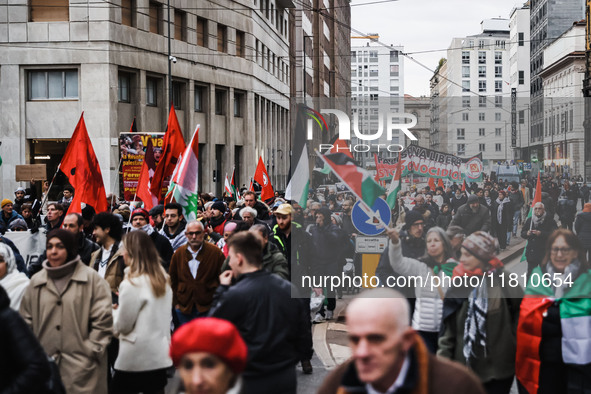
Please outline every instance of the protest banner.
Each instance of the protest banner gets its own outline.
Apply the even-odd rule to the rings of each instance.
[[[4,236],[13,242],[19,251],[24,260],[27,267],[32,263],[37,262],[46,249],[46,233],[42,230],[33,234],[29,231],[6,232]]]
[[[482,181],[483,164],[482,161],[482,153],[469,158],[463,158],[414,145],[410,145],[400,154],[402,159],[402,176],[406,176],[412,174],[419,176],[443,179],[448,179],[454,182],[460,182],[465,179],[468,182],[478,182]],[[395,160],[382,160],[377,162],[376,167],[377,173],[376,178],[380,180],[390,180],[396,168],[397,159]]]
[[[148,144],[148,139],[152,138],[154,157],[157,163],[162,153],[163,133],[120,133],[120,151],[121,167],[120,178],[123,185],[123,193],[125,201],[133,201],[135,196],[138,182],[141,171],[146,148]],[[167,190],[168,184],[163,185],[163,190]]]

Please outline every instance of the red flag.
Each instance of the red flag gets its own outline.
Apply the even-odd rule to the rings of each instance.
[[[152,180],[150,189],[152,194],[160,200],[162,196],[162,189],[164,181],[172,175],[181,154],[182,154],[186,147],[174,108],[172,105],[169,115],[167,127],[163,142],[163,147],[164,151],[154,173]]]
[[[136,192],[136,196],[143,201],[145,209],[149,211],[153,206],[158,204],[158,198],[151,193],[150,188],[151,181],[155,171],[156,165],[154,157],[152,138],[148,138],[147,147],[138,182]]]
[[[461,190],[463,192],[467,191],[466,190],[466,182],[464,178]]]
[[[248,190],[249,191],[255,192],[254,191],[254,187],[252,178],[251,177],[250,184]]]
[[[436,188],[436,186],[434,178],[430,178],[428,182],[428,184],[430,188],[431,191],[434,191]]]
[[[531,205],[532,207],[537,203],[542,201],[542,195],[541,197],[542,190],[542,186],[540,182],[540,173],[538,172],[536,187],[534,198]]]
[[[440,177],[438,180],[438,187],[441,187],[445,189],[445,186],[443,181]]]
[[[254,180],[261,185],[262,189],[260,198],[264,201],[274,197],[274,191],[269,178],[267,171],[263,162],[262,157],[259,157],[259,161],[254,176]]]
[[[75,194],[72,202],[69,207],[67,214],[72,213],[81,213],[82,209],[81,203],[92,206],[98,212],[102,212],[108,210],[106,195],[101,170],[85,125],[83,112],[67,147],[64,155],[60,164],[60,169],[68,178],[70,183],[75,189]]]
[[[130,131],[128,132],[133,133],[137,132],[136,122],[136,118],[135,116],[130,127]]]

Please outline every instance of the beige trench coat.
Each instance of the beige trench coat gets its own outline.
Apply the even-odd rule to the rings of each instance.
[[[106,348],[110,341],[113,328],[111,295],[108,283],[98,275],[99,274],[79,260],[73,274],[60,296],[52,280],[48,278],[46,270],[41,271],[33,277],[21,303],[20,312],[40,342],[47,354],[55,358],[64,384],[68,394],[107,394],[107,357]]]

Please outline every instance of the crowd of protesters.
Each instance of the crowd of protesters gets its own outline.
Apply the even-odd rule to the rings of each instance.
[[[261,202],[256,193],[244,190],[240,200],[201,193],[197,220],[186,220],[182,206],[171,201],[148,210],[108,195],[109,211],[96,213],[92,207],[65,215],[76,190],[66,185],[58,202],[37,200],[32,189],[17,188],[12,199],[6,198],[0,202],[0,234],[21,231],[46,232],[46,251],[38,261],[27,265],[9,237],[0,236],[0,318],[4,341],[0,345],[0,364],[12,372],[0,378],[0,392],[22,393],[47,392],[62,384],[67,393],[162,393],[176,366],[186,392],[296,393],[298,365],[303,373],[312,374],[312,325],[334,320],[337,301],[344,291],[326,286],[305,287],[301,278],[340,275],[346,265],[353,265],[352,275],[361,275],[363,268],[354,243],[360,234],[351,215],[357,200],[350,192],[327,188],[311,191],[304,207],[277,194],[273,201]],[[587,319],[591,322],[589,255],[591,251],[591,208],[588,185],[543,177],[541,185],[529,178],[519,183],[487,180],[463,186],[411,188],[400,194],[392,213],[392,226],[384,230],[388,240],[375,272],[381,287],[393,287],[391,278],[437,277],[441,286],[402,286],[370,294],[375,298],[396,294],[409,300],[367,301],[367,294],[352,302],[346,314],[353,359],[329,375],[319,392],[395,392],[401,386],[414,393],[431,386],[433,392],[452,392],[463,384],[470,392],[509,393],[516,377],[521,393],[585,392],[590,386]],[[526,241],[527,279],[522,286],[503,284],[506,272],[498,255],[515,244],[518,237]],[[444,278],[477,277],[479,285],[449,286]],[[451,372],[458,374],[448,386],[440,383]],[[542,198],[532,206],[536,187],[541,187]],[[392,351],[392,359],[381,359],[378,354]],[[532,280],[547,275],[560,281]]]

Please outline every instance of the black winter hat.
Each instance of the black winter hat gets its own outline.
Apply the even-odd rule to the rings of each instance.
[[[409,229],[411,225],[420,220],[424,220],[423,215],[419,212],[414,210],[410,210],[410,211],[406,213],[405,220],[405,226]]]

